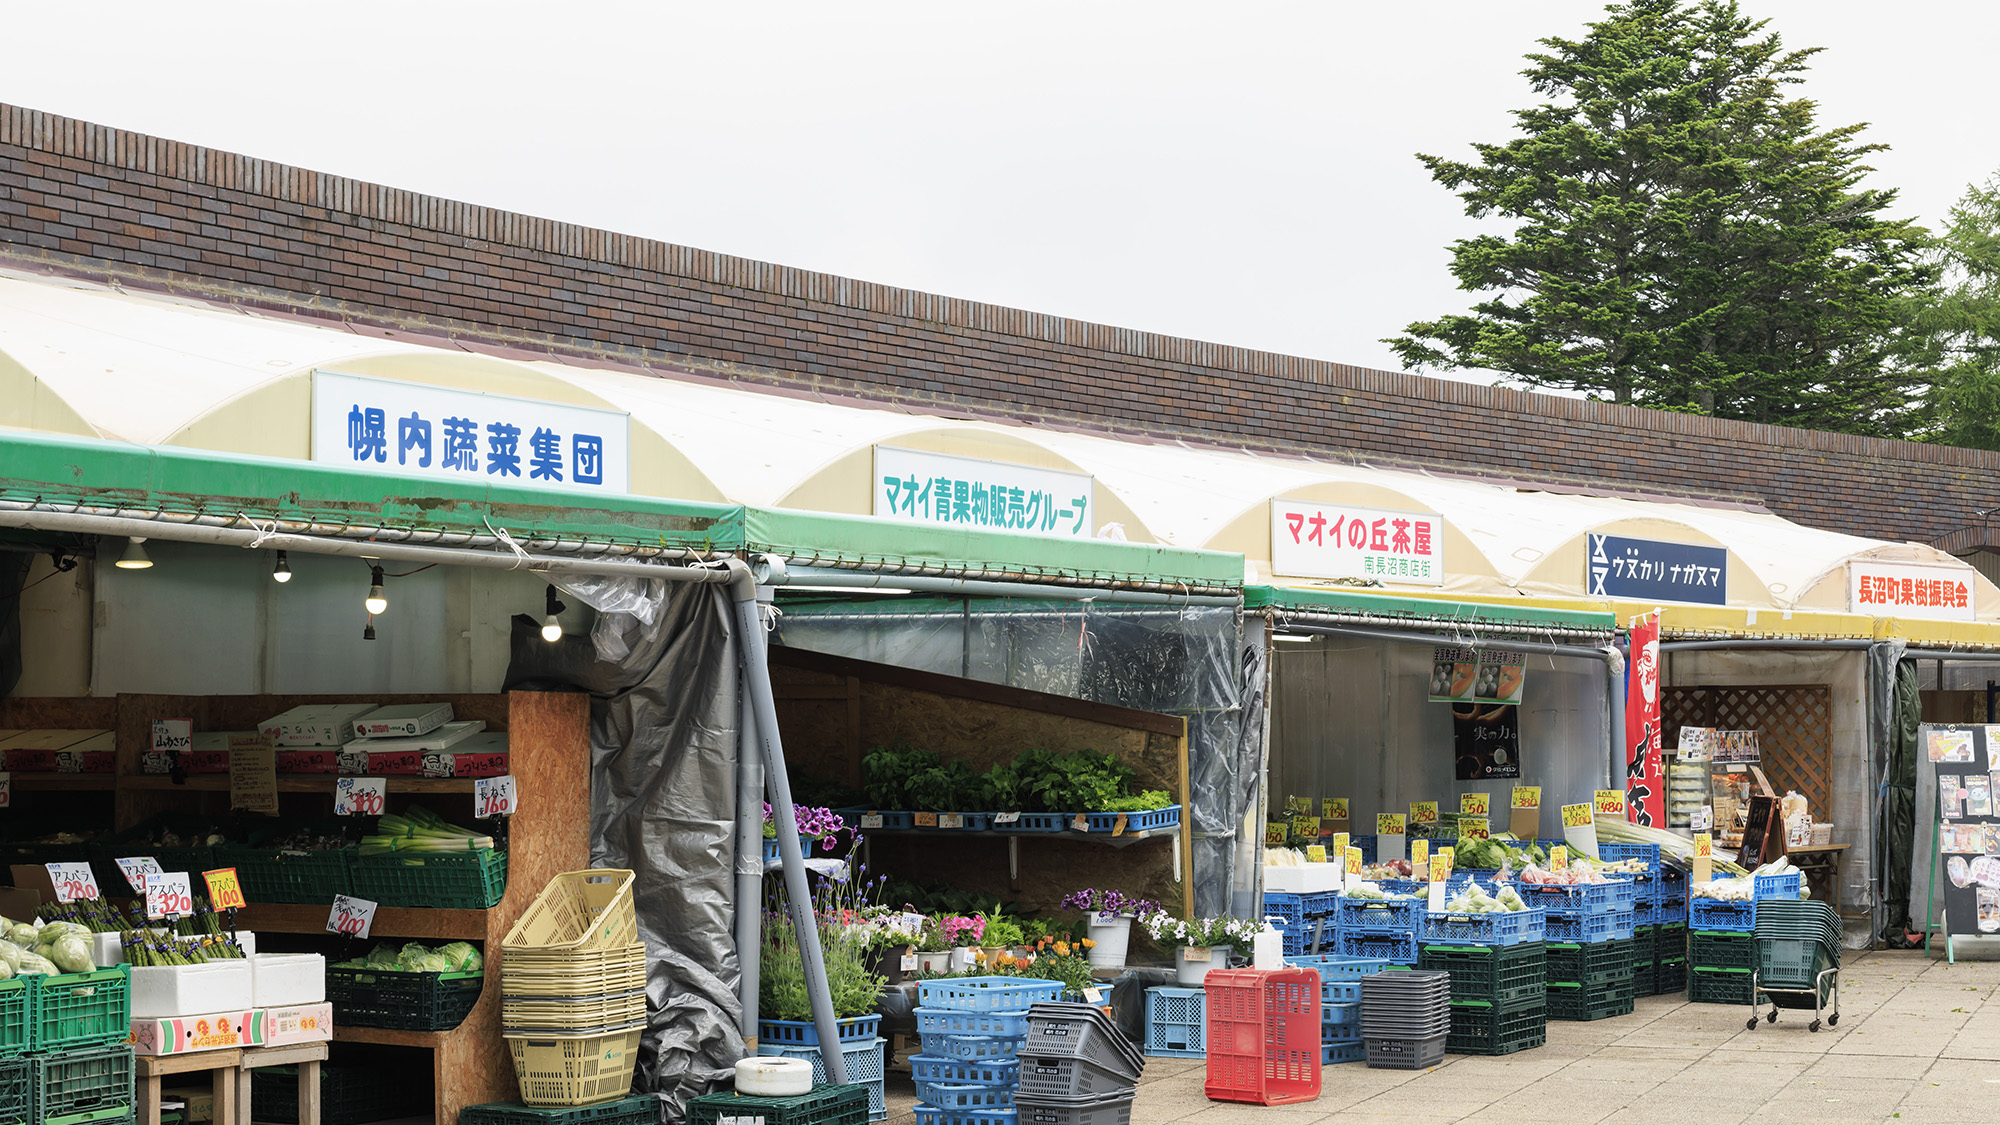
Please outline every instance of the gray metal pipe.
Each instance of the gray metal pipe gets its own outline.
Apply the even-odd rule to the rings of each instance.
[[[757,747],[755,715],[746,678],[739,683],[739,727],[737,772],[735,937],[739,962],[740,1030],[747,1051],[755,1055],[758,1043],[759,994],[761,962],[761,933],[764,871],[761,828],[764,773]]]
[[[1689,651],[1741,649],[1848,649],[1866,650],[1876,642],[1865,640],[1831,639],[1806,639],[1788,640],[1764,638],[1741,639],[1662,641],[1659,646],[1662,653]]]
[[[1359,637],[1392,642],[1506,650],[1605,661],[1605,649],[1573,645],[1562,645],[1533,641],[1512,641],[1495,639],[1463,641],[1444,635],[1347,626],[1308,624],[1291,621],[1279,622],[1276,631],[1280,633]]]
[[[1461,640],[1461,636],[1477,637],[1483,634],[1538,635],[1577,641],[1607,642],[1616,635],[1616,630],[1595,630],[1564,626],[1549,626],[1441,619],[1429,624],[1434,628],[1450,630],[1450,635],[1437,634],[1432,643],[1452,643],[1464,647],[1481,647],[1489,642]],[[1406,623],[1399,619],[1363,614],[1277,611],[1270,613],[1282,633],[1292,624],[1342,626],[1383,629],[1402,633],[1398,626]],[[1519,647],[1509,641],[1497,640],[1490,642],[1491,647]]]
[[[786,567],[782,574],[771,575],[771,583],[781,588],[799,585],[822,586],[861,592],[875,588],[905,589],[915,592],[983,597],[1059,599],[1158,605],[1237,606],[1242,596],[1167,593],[1132,589],[940,577],[889,572],[859,572],[812,567]]]
[[[1606,659],[1608,682],[1608,707],[1606,719],[1606,734],[1611,750],[1608,766],[1608,787],[1624,791],[1629,780],[1629,766],[1624,739],[1624,725],[1627,702],[1626,663],[1624,648],[1619,644],[1613,644]]]
[[[727,561],[731,596],[734,605],[745,688],[755,719],[755,738],[760,745],[788,897],[803,963],[804,975],[828,1082],[845,1085],[847,1076],[828,984],[819,933],[807,882],[796,817],[784,758],[769,671],[765,629],[756,597],[756,583],[747,564],[733,559]]]
[[[1920,659],[1957,662],[1969,662],[2000,663],[2000,651],[1978,652],[1961,652],[1946,650],[1912,649],[1905,648],[1903,659]]]

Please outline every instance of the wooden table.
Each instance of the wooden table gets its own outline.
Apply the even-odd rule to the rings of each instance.
[[[1840,892],[1839,871],[1840,854],[1850,848],[1848,844],[1787,847],[1786,856],[1807,878],[1815,896],[1830,903],[1838,913]]]
[[[243,1049],[235,1082],[236,1093],[234,1125],[249,1125],[252,1121],[252,1082],[255,1069],[273,1066],[298,1066],[297,1084],[298,1125],[321,1125],[320,1082],[321,1063],[328,1058],[329,1045],[324,1041],[283,1046]],[[229,1121],[218,1111],[213,1125],[228,1125]]]
[[[243,1051],[235,1048],[158,1056],[138,1056],[135,1060],[137,1108],[137,1125],[161,1125],[161,1079],[167,1076],[211,1070],[215,1125],[232,1125],[239,1121],[237,1106],[237,1071]]]

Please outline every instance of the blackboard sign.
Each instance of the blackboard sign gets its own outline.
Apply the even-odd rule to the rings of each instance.
[[[1455,776],[1458,780],[1478,780],[1492,778],[1519,778],[1521,772],[1517,705],[1510,704],[1478,703],[1458,703],[1453,706],[1454,732]]]
[[[2000,727],[1979,725],[1958,726],[1926,725],[1921,728],[1923,746],[1938,789],[1933,872],[1941,862],[1944,878],[1935,882],[1945,905],[1944,924],[1948,934],[1992,935],[2000,932],[2000,815],[1996,815],[1995,794],[2000,782],[1994,771],[1994,751],[2000,748]]]
[[[1752,870],[1781,856],[1786,852],[1782,822],[1778,813],[1779,799],[1771,795],[1754,794],[1749,797],[1743,841],[1739,853],[1738,865]]]

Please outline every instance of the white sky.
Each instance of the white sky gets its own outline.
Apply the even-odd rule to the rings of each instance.
[[[11,4],[0,100],[423,192],[807,268],[1108,323],[1371,366],[1397,366],[1379,337],[1469,302],[1446,274],[1446,243],[1478,229],[1411,154],[1469,155],[1468,142],[1508,139],[1511,109],[1529,104],[1522,56],[1541,35],[1577,36],[1603,5],[1569,0],[1404,3],[622,3],[552,4],[354,1],[297,10],[267,3],[109,4],[86,19],[70,4]],[[1902,188],[1902,212],[1935,224],[1968,184],[2000,168],[1987,81],[2000,3],[1928,0],[1888,8],[1845,0],[1746,0],[1796,47],[1825,46],[1803,91],[1823,103],[1822,124],[1872,123],[1866,137],[1896,146],[1877,158],[1877,185]]]

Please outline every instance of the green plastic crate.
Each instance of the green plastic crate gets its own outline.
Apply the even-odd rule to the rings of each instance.
[[[1621,983],[1606,985],[1593,985],[1551,982],[1548,992],[1547,1017],[1552,1020],[1577,1021],[1591,1021],[1629,1014],[1634,1010],[1634,989],[1629,979]]]
[[[1631,959],[1636,966],[1641,963],[1650,965],[1655,959],[1657,927],[1651,925],[1635,927],[1632,943]]]
[[[453,909],[487,909],[499,904],[506,888],[507,854],[504,849],[494,848],[447,854],[355,856],[350,865],[351,895],[390,907],[427,907]]]
[[[1748,932],[1695,931],[1689,931],[1687,958],[1692,964],[1713,968],[1750,969],[1755,965],[1754,935]]]
[[[368,969],[328,966],[326,970],[327,1001],[333,1006],[336,1026],[350,1025],[419,1030],[449,1030],[457,1027],[476,1005],[483,987],[484,971],[442,973]]]
[[[1688,957],[1689,946],[1688,929],[1684,924],[1663,924],[1655,927],[1654,960],[1656,964],[1662,961],[1684,960]]]
[[[215,849],[217,866],[236,868],[246,900],[253,903],[318,904],[330,903],[336,894],[350,894],[352,864],[359,852],[355,847],[314,851],[277,849],[239,845],[229,845]]]
[[[34,1060],[25,1058],[0,1061],[0,1125],[29,1125],[33,1112],[34,1080]]]
[[[1752,969],[1746,968],[1722,967],[1696,965],[1689,969],[1688,998],[1691,1003],[1731,1004],[1748,1007],[1751,1002]],[[1757,999],[1760,1004],[1768,999],[1760,993]]]
[[[1431,944],[1421,947],[1417,967],[1418,971],[1444,971],[1450,973],[1452,1002],[1483,1002],[1514,1010],[1526,1005],[1541,1007],[1545,994],[1545,951],[1542,943],[1527,943],[1513,946],[1486,946]]]
[[[822,1085],[808,1094],[794,1097],[756,1097],[722,1093],[705,1095],[692,1099],[687,1106],[686,1125],[718,1125],[718,1118],[726,1116],[740,1120],[746,1117],[756,1117],[765,1125],[866,1125],[869,1113],[868,1087],[860,1084]]]
[[[433,1094],[428,1071],[413,1076],[382,1067],[341,1066],[322,1064],[320,1071],[320,1125],[353,1125],[402,1117],[428,1115],[433,1105]],[[269,1067],[252,1070],[252,1101],[258,1121],[295,1124],[299,1118],[297,1067]]]
[[[515,1102],[463,1107],[459,1115],[459,1125],[656,1125],[661,1103],[656,1095],[639,1094],[614,1102],[585,1107],[563,1108],[536,1108]]]
[[[40,1053],[124,1042],[131,1034],[130,967],[124,964],[87,973],[27,976],[29,1003],[29,1048]]]
[[[1511,1011],[1488,1003],[1455,1001],[1450,1005],[1451,1021],[1446,1043],[1446,1052],[1481,1055],[1502,1055],[1542,1046],[1546,1037],[1546,1008],[1540,1004]]]
[[[14,1057],[24,1053],[31,1047],[31,994],[26,978],[17,977],[0,983],[0,1057]]]
[[[1688,984],[1688,971],[1687,962],[1683,959],[1657,962],[1655,968],[1655,995],[1668,995],[1686,991]]]
[[[87,1122],[118,1121],[134,1112],[134,1052],[129,1043],[112,1046],[73,1050],[33,1058],[33,1117],[44,1124],[82,1125]]]
[[[1629,981],[1634,961],[1632,938],[1596,943],[1547,943],[1547,979],[1551,986],[1559,983],[1594,985]]]

